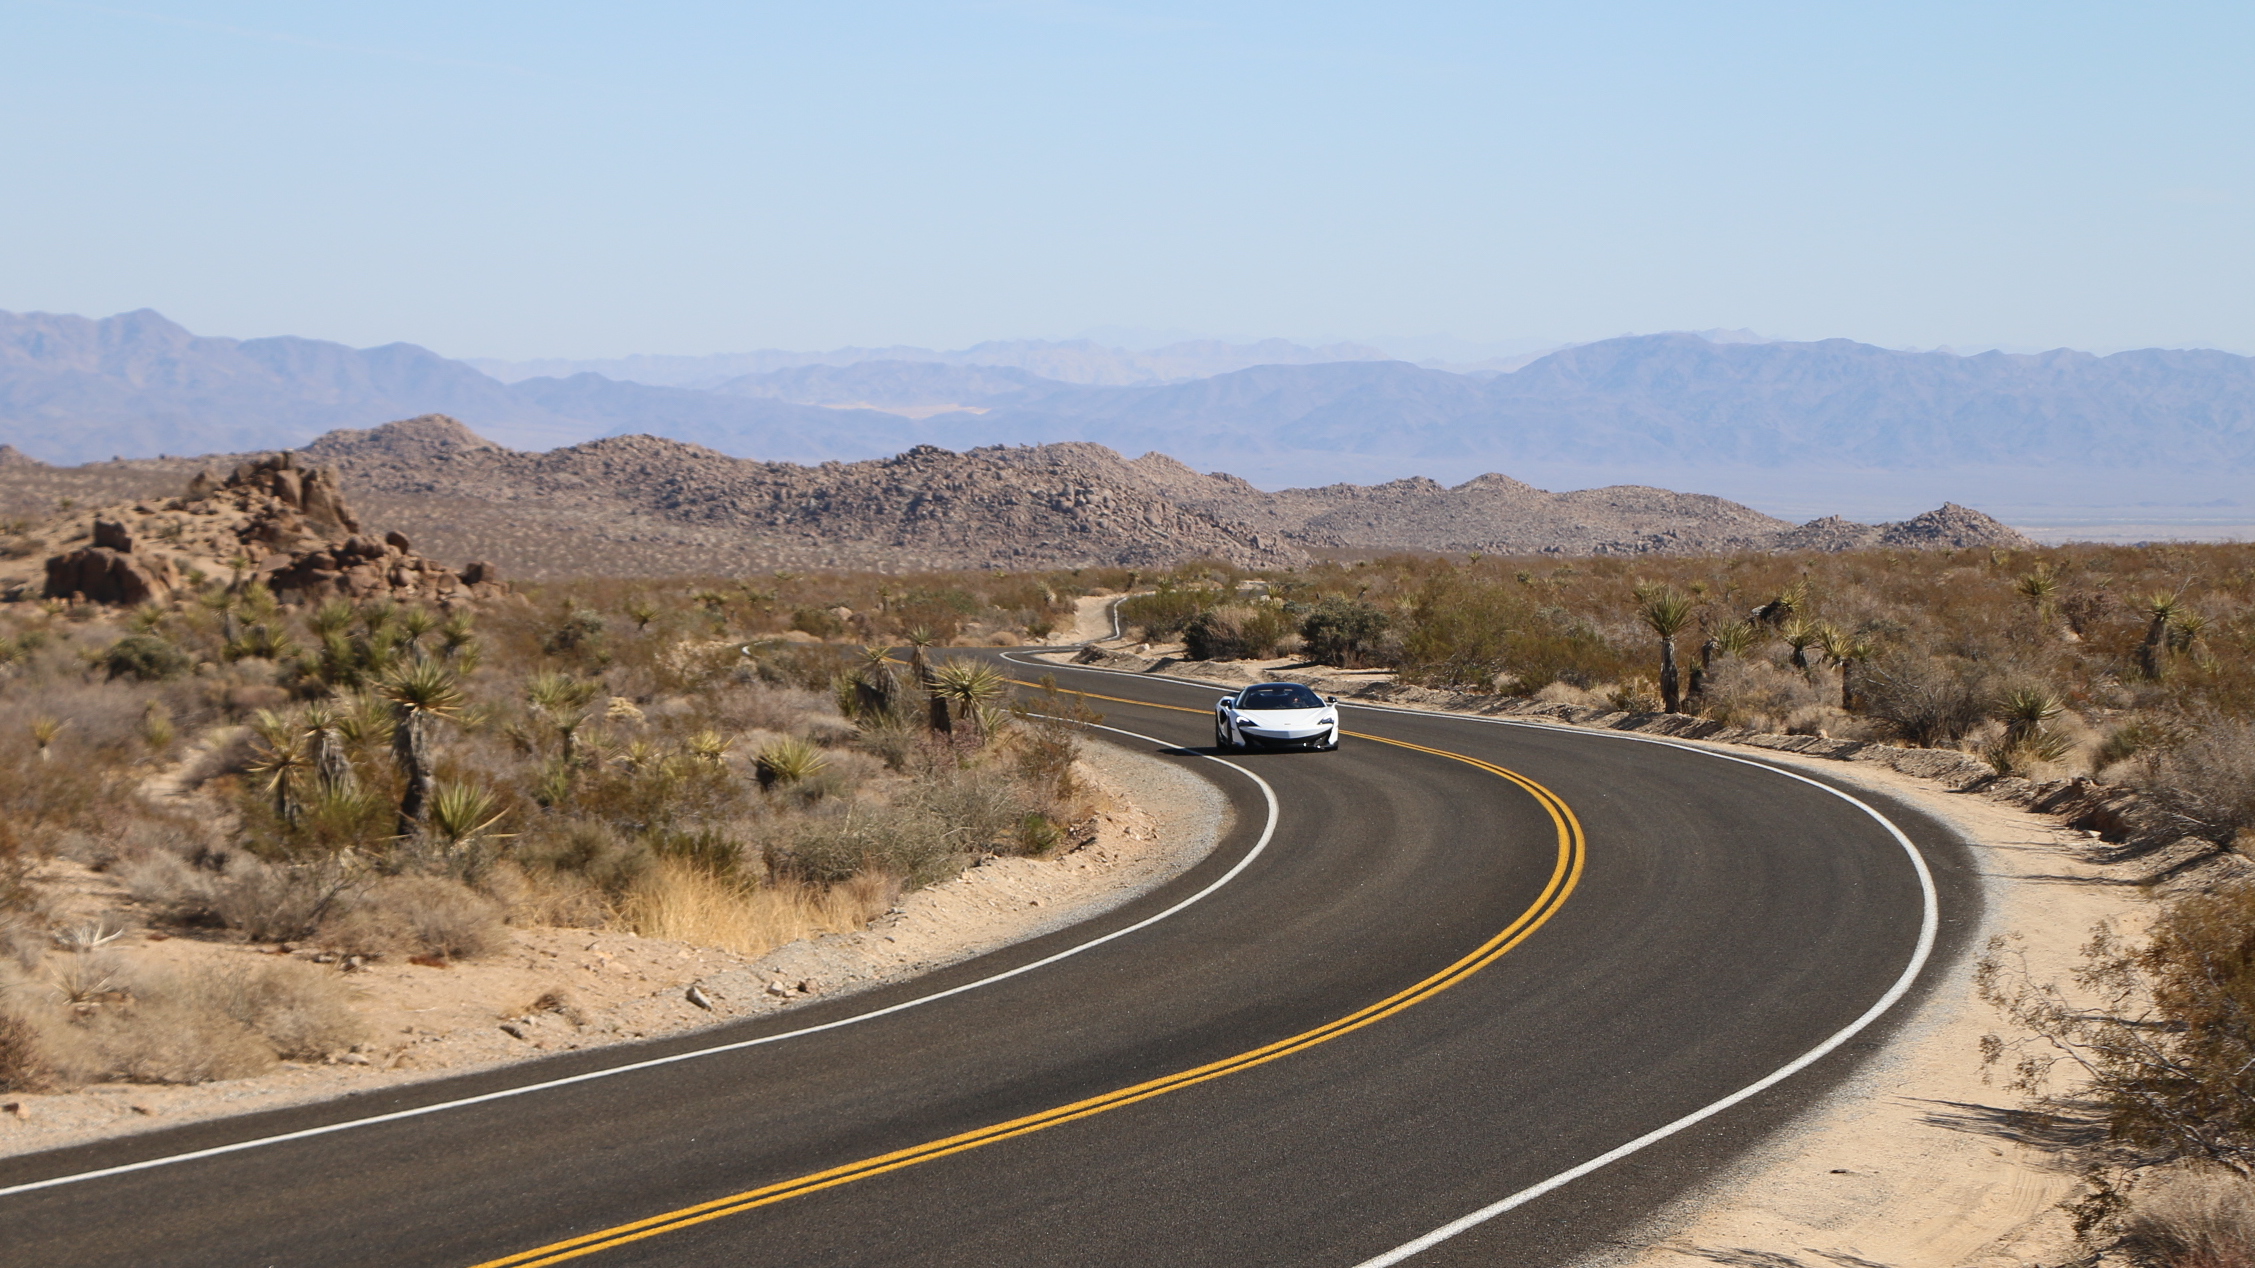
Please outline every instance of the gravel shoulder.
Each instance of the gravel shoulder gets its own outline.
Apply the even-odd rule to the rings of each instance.
[[[377,962],[346,977],[372,1038],[324,1064],[290,1063],[259,1077],[186,1086],[105,1083],[54,1095],[11,1094],[0,1107],[0,1157],[502,1066],[554,1053],[684,1033],[896,982],[1100,915],[1180,875],[1213,850],[1227,826],[1228,802],[1217,789],[1181,765],[1100,741],[1085,746],[1080,773],[1098,792],[1100,807],[1093,841],[1052,858],[986,857],[956,878],[904,896],[895,910],[860,931],[795,942],[757,958],[609,930],[513,928],[509,950],[444,968]],[[313,952],[186,938],[143,929],[119,941],[113,953],[136,968],[236,962]],[[75,908],[130,915],[133,904],[113,878],[58,860],[49,878],[67,888]]]

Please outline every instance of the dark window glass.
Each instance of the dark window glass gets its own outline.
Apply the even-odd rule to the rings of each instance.
[[[1290,710],[1318,708],[1324,706],[1321,698],[1307,687],[1296,684],[1281,684],[1250,688],[1240,694],[1237,707],[1242,710]]]

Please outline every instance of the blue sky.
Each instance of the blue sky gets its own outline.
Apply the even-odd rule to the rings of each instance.
[[[1103,325],[1310,338],[1447,334],[1477,340],[1597,338],[1632,331],[1742,326],[1794,338],[1844,336],[1892,346],[2217,346],[2255,353],[2255,6],[2218,4],[952,4],[88,4],[0,0],[0,307],[103,314],[148,305],[204,333],[417,342],[453,355],[576,356],[1064,336]]]

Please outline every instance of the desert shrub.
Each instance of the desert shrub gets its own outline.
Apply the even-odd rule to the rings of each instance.
[[[366,1030],[350,1008],[347,986],[335,972],[300,963],[286,962],[250,967],[213,968],[161,981],[153,988],[137,988],[136,992],[180,998],[199,1010],[224,1017],[257,1034],[283,1059],[317,1059],[361,1040]]]
[[[2165,1268],[2255,1268],[2255,1181],[2219,1168],[2172,1168],[2147,1177],[2130,1198],[2128,1213],[2119,1220],[2122,1235],[2116,1249],[2128,1255],[2134,1263]]]
[[[193,659],[173,643],[154,634],[135,634],[119,640],[103,652],[101,662],[109,678],[130,677],[139,681],[158,681],[178,677],[193,668]]]
[[[2226,841],[2239,829],[2255,827],[2255,722],[2239,718],[2211,717],[2157,755],[2142,781],[2164,805],[2198,824],[2207,835]]]
[[[1705,677],[1700,710],[1708,716],[1725,722],[1765,730],[1783,730],[1790,718],[1828,703],[1828,694],[1801,673],[1760,658],[1727,657],[1714,661]]]
[[[846,622],[829,609],[820,607],[802,607],[795,610],[789,628],[826,640],[841,638],[850,632]]]
[[[1321,600],[1301,618],[1299,630],[1308,656],[1324,663],[1344,667],[1358,667],[1373,650],[1390,625],[1389,615],[1375,605],[1364,601],[1334,597]]]
[[[1630,678],[1614,686],[1606,695],[1607,704],[1614,710],[1630,713],[1651,713],[1661,711],[1662,701],[1657,690],[1649,679],[1640,676]]]
[[[986,847],[1012,820],[1008,817],[974,827],[952,822],[921,796],[905,804],[877,807],[849,805],[834,813],[792,823],[766,843],[765,858],[773,876],[819,885],[842,883],[867,872],[898,876],[913,886],[927,884],[950,873],[957,861],[973,849]]]
[[[738,840],[718,828],[704,827],[691,830],[660,831],[650,835],[649,844],[656,857],[699,868],[723,879],[733,878],[740,872],[745,858],[745,849]]]
[[[1863,712],[1890,725],[1903,738],[1919,746],[1937,746],[1962,738],[1987,718],[1990,693],[1967,667],[1942,658],[1896,653],[1873,663],[1859,675],[1858,684]]]
[[[361,1039],[365,1031],[350,1010],[344,985],[333,974],[302,964],[285,963],[254,966],[214,965],[134,979],[122,1000],[77,1013],[67,1022],[48,1026],[41,1037],[57,1070],[74,1081],[111,1080],[164,1083],[197,1083],[250,1076],[270,1068],[277,1057],[318,1058]]]
[[[2163,910],[2142,946],[2129,944],[2104,925],[2093,938],[2075,980],[2094,998],[2072,998],[2056,984],[2035,982],[2006,939],[1994,939],[1976,978],[1981,993],[2033,1038],[2020,1041],[1984,1040],[1985,1055],[1993,1064],[2017,1053],[2016,1086],[2032,1090],[2045,1086],[2054,1067],[2064,1062],[2088,1083],[2083,1093],[2103,1107],[2113,1139],[2144,1149],[2206,1158],[2243,1171],[2255,1164],[2255,883],[2241,882],[2181,898]]]
[[[321,925],[318,936],[322,943],[347,954],[433,956],[451,959],[468,959],[497,950],[507,944],[501,908],[491,899],[458,882],[435,876],[400,876],[381,880],[349,896]]]
[[[607,824],[585,820],[571,820],[541,825],[522,840],[514,857],[534,873],[566,874],[579,877],[611,895],[624,894],[652,864],[655,855],[646,841],[619,833]]]
[[[0,1007],[0,1092],[44,1091],[54,1083],[55,1073],[38,1031],[28,1020],[14,1012]]]
[[[310,937],[358,885],[349,872],[333,860],[301,864],[272,864],[245,857],[232,860],[226,874],[212,887],[208,901],[209,914],[221,924],[255,941],[290,941]]]
[[[188,998],[160,990],[126,1004],[98,1009],[47,1032],[58,1069],[73,1082],[111,1081],[192,1084],[253,1076],[271,1068],[277,1059],[273,1048],[251,1029]]]
[[[1266,659],[1277,655],[1281,645],[1295,633],[1295,622],[1280,608],[1273,605],[1233,605],[1209,609],[1194,616],[1182,629],[1188,658],[1201,660]]]
[[[1164,582],[1156,592],[1132,596],[1122,601],[1118,610],[1122,625],[1141,627],[1147,639],[1156,641],[1168,639],[1183,632],[1190,623],[1204,611],[1223,602],[1226,597],[1222,590],[1197,587],[1180,587]]]

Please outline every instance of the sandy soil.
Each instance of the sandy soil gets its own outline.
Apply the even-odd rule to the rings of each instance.
[[[2003,1029],[2003,1018],[1974,995],[1976,954],[1950,970],[1861,1071],[1817,1108],[1649,1224],[1586,1262],[1611,1268],[1723,1263],[1753,1268],[1984,1268],[2067,1262],[2075,1257],[2068,1220],[2057,1204],[2083,1192],[2075,1172],[2016,1116],[2027,1100],[1986,1080],[1978,1046],[1982,1036]],[[1971,944],[1978,949],[1997,933],[2010,936],[2038,978],[2064,978],[2097,921],[2135,931],[2154,904],[2140,864],[2102,867],[2081,860],[2091,834],[2063,827],[2058,820],[1876,764],[1804,756],[1763,747],[1760,756],[1896,795],[1946,822],[1971,844],[1983,874],[1988,911]],[[1176,662],[1180,647],[1105,640],[1100,646],[1123,656],[1105,666],[1233,685],[1286,676],[1344,696],[1370,692],[1390,707],[1467,712],[1443,693],[1394,688],[1384,671],[1342,672],[1288,660],[1222,663]],[[1743,745],[1677,742],[1746,752]]]
[[[2066,1261],[2074,1257],[2068,1218],[2057,1206],[2082,1188],[2055,1151],[2016,1127],[2014,1112],[2026,1108],[2025,1099],[1985,1080],[1978,1047],[1981,1036],[2002,1029],[2000,1015],[1976,998],[1971,981],[1978,955],[1952,967],[1881,1052],[1821,1106],[1611,1252],[1591,1264],[1653,1266],[1723,1263],[1781,1267],[1992,1268]],[[1974,794],[1949,793],[1890,769],[1776,754],[1764,756],[1894,795],[1936,815],[1974,845],[1989,905],[1976,948],[1997,932],[2017,936],[2036,975],[2063,978],[2093,925],[2104,918],[2133,926],[2151,901],[2137,885],[2076,858],[2088,835]]]
[[[180,1123],[295,1104],[524,1060],[547,1052],[610,1045],[689,1031],[905,979],[1098,915],[1182,873],[1213,849],[1225,825],[1227,802],[1210,784],[1176,764],[1104,743],[1087,745],[1084,772],[1102,802],[1094,841],[1053,859],[988,858],[951,881],[912,893],[866,930],[789,944],[758,959],[626,933],[577,929],[514,929],[509,951],[445,968],[377,961],[346,974],[372,1038],[325,1064],[286,1063],[265,1076],[192,1086],[102,1085],[51,1095],[11,1094],[0,1106],[0,1157]],[[45,875],[67,894],[65,911],[80,920],[105,916],[136,930],[107,949],[130,967],[180,966],[282,955],[313,961],[315,951],[176,937],[149,930],[115,879],[60,860]],[[710,1008],[689,1002],[692,986]]]

